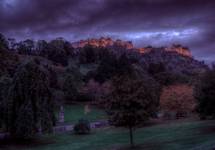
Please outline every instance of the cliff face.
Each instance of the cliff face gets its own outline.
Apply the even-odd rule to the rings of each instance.
[[[75,48],[81,48],[87,45],[90,45],[94,47],[119,47],[127,49],[132,49],[134,48],[132,42],[130,41],[124,41],[117,39],[119,40],[112,40],[111,38],[107,38],[101,37],[102,38],[96,39],[80,40],[80,41],[72,43],[72,46]]]
[[[80,40],[80,41],[72,43],[72,46],[75,48],[82,48],[87,45],[90,45],[94,47],[117,48],[125,49],[130,50],[134,50],[140,53],[144,53],[142,54],[148,53],[157,48],[152,47],[136,48],[133,45],[131,41],[124,41],[117,39],[118,40],[113,40],[110,38],[106,38],[102,37],[98,39],[96,39]],[[190,51],[187,47],[184,47],[180,45],[175,45],[175,44],[170,47],[166,47],[160,48],[159,49],[169,52],[180,54],[180,55],[188,57],[192,57],[192,55]]]
[[[166,51],[173,52],[177,52],[179,54],[184,55],[182,56],[192,57],[192,55],[190,51],[187,47],[184,47],[180,45],[171,45],[173,46],[169,48],[165,48]]]
[[[190,51],[187,47],[184,47],[180,45],[173,45],[170,47],[165,47],[160,49],[168,52],[171,52],[179,54],[183,56],[190,57],[192,57],[192,55]],[[141,53],[148,53],[155,49],[156,48],[151,47],[148,47],[144,48],[140,48],[137,50]]]

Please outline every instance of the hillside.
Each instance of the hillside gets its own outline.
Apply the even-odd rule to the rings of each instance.
[[[22,62],[27,60],[36,58],[42,65],[46,66],[50,66],[59,73],[59,69],[65,72],[65,69],[71,62],[77,66],[80,70],[86,70],[83,75],[85,76],[89,76],[88,72],[92,74],[92,72],[97,75],[97,67],[99,67],[103,60],[106,64],[109,61],[103,59],[110,56],[112,62],[115,56],[117,59],[125,53],[131,63],[135,63],[135,65],[139,66],[140,72],[147,72],[153,76],[156,76],[161,74],[166,78],[165,76],[183,76],[186,80],[195,79],[192,77],[198,76],[199,73],[204,72],[207,67],[203,62],[197,60],[193,57],[189,48],[179,45],[173,45],[169,47],[153,47],[135,48],[131,41],[114,40],[110,38],[102,37],[98,39],[93,39],[83,40],[71,43],[67,41],[62,38],[58,38],[51,41],[49,43],[45,41],[32,41],[28,39],[27,40],[16,43],[16,48],[15,50],[9,47],[9,50],[1,50],[1,58],[0,63],[2,66],[2,71],[6,69],[14,72],[17,65]],[[96,67],[87,67],[92,65]]]

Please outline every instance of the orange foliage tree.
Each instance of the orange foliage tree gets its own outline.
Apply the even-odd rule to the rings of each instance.
[[[176,117],[187,115],[187,114],[192,112],[193,111],[194,111],[196,103],[193,94],[193,87],[185,84],[179,84],[177,85],[173,85],[166,87],[163,88],[162,93],[160,99],[160,106],[162,111],[167,112],[174,112],[176,115]]]

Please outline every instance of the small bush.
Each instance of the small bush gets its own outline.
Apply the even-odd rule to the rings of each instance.
[[[89,134],[91,129],[90,126],[90,124],[88,120],[80,119],[82,120],[78,120],[80,121],[74,126],[74,133],[77,134]]]

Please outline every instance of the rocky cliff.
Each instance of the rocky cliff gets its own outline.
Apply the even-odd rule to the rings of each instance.
[[[136,51],[143,54],[151,52],[153,49],[157,49],[153,47],[135,48],[133,45],[131,41],[123,41],[118,39],[116,40],[110,39],[112,38],[106,38],[102,37],[98,39],[91,38],[93,39],[81,40],[77,42],[72,43],[72,46],[75,48],[82,48],[87,45],[90,45],[94,47],[113,48],[118,48],[132,50]],[[190,51],[187,47],[184,47],[180,45],[173,44],[172,46],[168,47],[162,47],[162,50],[173,53],[177,53],[183,56],[190,57],[192,57],[192,55]]]
[[[184,47],[180,45],[176,45],[174,44],[170,47],[166,47],[160,48],[163,50],[168,52],[177,53],[183,56],[190,57],[192,57],[192,55],[190,51],[187,47]],[[141,53],[148,53],[152,51],[152,50],[156,48],[150,47],[146,47],[144,48],[140,48],[137,50]]]
[[[77,42],[72,43],[72,46],[75,48],[81,48],[87,45],[90,45],[94,47],[119,47],[127,49],[133,49],[134,47],[131,41],[123,41],[118,39],[116,40],[110,39],[112,38],[106,38],[102,37],[98,39],[96,39],[92,38],[94,39],[81,40]]]

